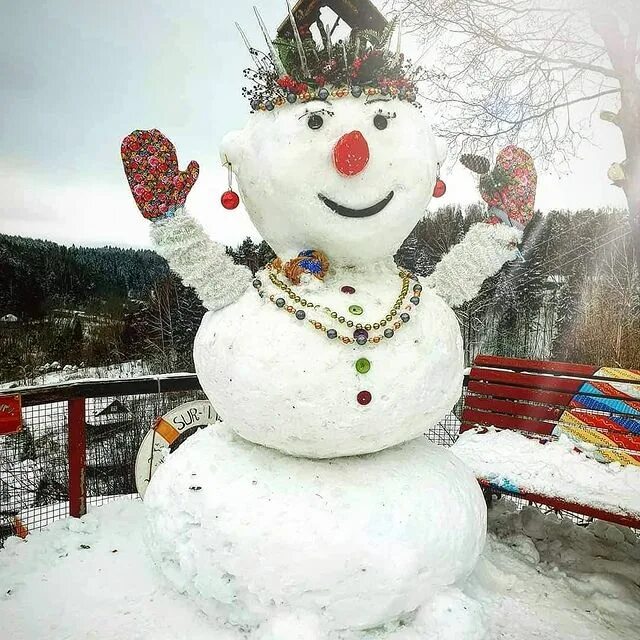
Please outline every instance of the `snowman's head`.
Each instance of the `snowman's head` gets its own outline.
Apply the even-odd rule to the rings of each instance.
[[[334,264],[353,265],[376,261],[393,255],[421,218],[432,195],[439,168],[446,154],[444,144],[436,138],[423,114],[409,102],[374,95],[309,101],[252,114],[245,128],[227,135],[222,144],[221,157],[232,164],[246,209],[259,232],[281,258],[289,259],[308,249],[321,250]]]

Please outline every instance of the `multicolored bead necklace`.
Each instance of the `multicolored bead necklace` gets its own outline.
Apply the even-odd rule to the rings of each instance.
[[[378,345],[383,339],[390,339],[394,337],[395,333],[410,321],[410,312],[419,304],[422,291],[422,286],[416,282],[413,287],[413,294],[403,312],[398,315],[409,291],[411,277],[406,271],[400,271],[399,276],[403,282],[399,296],[391,309],[379,322],[362,324],[346,318],[328,307],[322,307],[300,296],[288,285],[278,278],[273,271],[277,270],[273,262],[266,266],[270,272],[269,277],[273,284],[287,294],[291,301],[303,308],[297,308],[292,304],[288,304],[284,298],[270,295],[268,299],[279,308],[295,316],[300,321],[307,320],[313,328],[324,333],[331,340],[337,340],[346,345],[356,343],[361,346],[368,344]],[[321,322],[308,318],[305,308],[321,310],[333,320],[350,328],[354,328],[353,337],[339,334],[336,328],[326,326]],[[262,282],[258,279],[254,279],[253,284],[261,297],[266,295],[262,288]],[[362,307],[355,305],[350,305],[349,312],[356,316],[363,314]],[[352,287],[343,287],[342,292],[351,293],[355,291]],[[370,336],[368,332],[381,330],[381,334]]]

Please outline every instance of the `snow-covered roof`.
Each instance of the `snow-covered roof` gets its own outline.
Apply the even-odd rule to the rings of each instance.
[[[91,409],[93,415],[97,417],[115,414],[129,414],[130,411],[122,401],[118,399],[101,398],[93,400]]]
[[[128,407],[120,399],[106,398],[93,399],[87,405],[85,418],[87,425],[106,425],[116,423],[120,423],[126,420],[130,417],[131,413]]]

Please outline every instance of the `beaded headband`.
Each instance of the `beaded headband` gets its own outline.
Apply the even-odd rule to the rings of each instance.
[[[300,0],[293,9],[287,0],[288,18],[279,29],[277,38],[272,42],[258,10],[254,10],[269,53],[263,53],[251,46],[240,26],[236,24],[254,62],[254,67],[244,70],[245,78],[251,82],[251,86],[243,88],[243,94],[249,101],[252,111],[271,111],[283,105],[333,98],[382,95],[388,98],[404,100],[417,106],[417,83],[423,79],[421,67],[413,67],[401,52],[401,21],[395,18],[388,23],[368,0],[345,2],[338,0]],[[328,5],[338,13],[338,19],[332,28],[324,25],[320,17],[320,9]],[[348,39],[332,42],[333,34],[341,18],[352,29]],[[394,36],[397,43],[392,47]]]

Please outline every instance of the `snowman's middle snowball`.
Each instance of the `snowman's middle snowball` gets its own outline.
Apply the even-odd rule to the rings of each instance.
[[[302,321],[269,301],[268,295],[283,295],[283,308],[291,300],[270,282],[268,271],[256,274],[268,297],[261,299],[252,286],[236,303],[205,317],[195,339],[194,360],[202,387],[224,422],[246,439],[293,455],[322,458],[370,453],[412,439],[429,430],[449,412],[460,396],[463,373],[462,343],[457,319],[449,307],[431,291],[424,291],[419,304],[393,338],[374,345],[345,345],[314,329],[309,320],[320,320],[342,332],[356,333],[326,316],[323,306],[364,326],[386,316],[396,300],[402,285],[393,260],[363,269],[331,269],[323,282],[314,278],[295,287],[296,293],[319,308],[306,308]],[[366,357],[371,366],[365,374],[357,370],[356,361]],[[347,284],[356,292],[348,296],[341,289]],[[404,314],[404,304],[397,314],[398,321]]]

